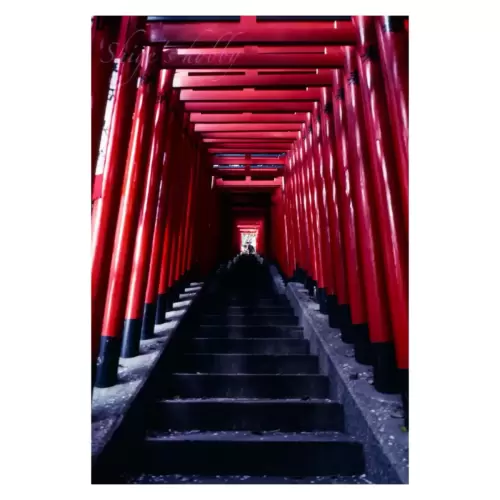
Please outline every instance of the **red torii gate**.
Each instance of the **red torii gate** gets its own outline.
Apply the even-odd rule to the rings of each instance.
[[[97,386],[107,386],[115,382],[119,355],[135,356],[140,338],[150,337],[154,321],[162,323],[173,287],[190,271],[207,272],[217,259],[216,247],[208,252],[198,244],[218,232],[218,189],[271,189],[273,254],[284,274],[301,278],[312,291],[317,286],[321,310],[329,315],[331,325],[341,327],[344,340],[355,344],[357,360],[375,365],[375,387],[384,392],[407,391],[408,337],[408,23],[403,18],[358,16],[349,20],[267,21],[253,15],[226,22],[177,23],[139,17],[93,18],[92,43],[92,179],[96,173],[97,153],[110,83],[112,108],[102,170],[94,180],[92,220],[92,321],[94,356],[98,359]],[[214,179],[230,169],[213,169],[214,165],[244,165],[245,181]],[[284,164],[276,180],[258,180],[256,164]],[[255,153],[286,153],[284,158],[254,158]],[[109,43],[117,44],[113,59],[108,56]],[[241,154],[245,157],[214,157],[219,154]],[[226,39],[226,48],[216,45]]]

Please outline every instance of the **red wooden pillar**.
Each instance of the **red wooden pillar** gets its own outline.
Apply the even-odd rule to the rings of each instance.
[[[189,235],[192,223],[191,219],[193,204],[193,193],[196,180],[197,170],[197,158],[198,152],[192,135],[194,132],[194,127],[191,123],[190,128],[189,141],[190,151],[189,180],[186,186],[186,192],[184,221],[182,236],[182,252],[180,255],[180,263],[179,272],[181,279],[188,273],[187,258],[189,251]]]
[[[190,235],[192,231],[194,203],[196,186],[197,185],[199,161],[199,155],[198,146],[192,138],[191,143],[192,153],[190,169],[189,182],[187,189],[186,203],[185,220],[185,225],[183,235],[183,250],[181,256],[181,263],[180,272],[181,276],[189,272],[189,260],[188,260],[190,249]]]
[[[317,102],[313,103],[311,144],[313,159],[313,165],[315,173],[315,185],[317,200],[318,236],[321,249],[322,263],[322,286],[318,284],[317,297],[321,313],[328,314],[327,295],[332,293],[333,287],[332,282],[333,278],[331,256],[331,249],[327,192],[325,184],[325,168],[323,158],[321,128],[322,124],[321,117],[320,104]]]
[[[298,198],[296,193],[297,187],[297,182],[296,173],[290,171],[292,158],[292,154],[290,153],[286,163],[287,169],[287,174],[285,182],[288,190],[289,188],[289,194],[286,195],[289,199],[289,209],[291,226],[294,245],[294,255],[295,259],[293,263],[294,278],[303,283],[305,270],[303,258],[303,247],[304,243],[302,240],[303,230],[300,226],[300,210],[297,204]]]
[[[408,103],[409,53],[408,33],[405,28],[403,16],[378,16],[375,21],[380,59],[384,80],[393,138],[397,162],[399,184],[404,214],[405,227],[408,234],[408,197],[409,193],[408,182],[408,152],[409,130]]]
[[[306,134],[304,138],[304,154],[310,204],[310,217],[312,228],[312,236],[314,240],[315,256],[315,271],[316,273],[313,284],[313,288],[325,289],[324,274],[324,265],[323,250],[321,236],[322,223],[325,219],[320,216],[324,213],[319,203],[319,193],[323,185],[323,179],[319,179],[317,175],[317,159],[315,156],[315,144],[313,144],[314,127],[317,127],[317,116],[307,112],[306,127]]]
[[[308,242],[309,252],[307,259],[307,274],[305,286],[311,296],[312,295],[317,274],[317,257],[316,244],[314,236],[314,231],[312,213],[314,209],[311,202],[310,188],[307,164],[305,152],[305,142],[307,134],[306,124],[303,124],[298,144],[298,149],[299,181],[300,189],[299,193],[303,200],[304,219],[306,224],[306,237]]]
[[[202,144],[196,136],[194,141],[195,153],[195,161],[194,165],[195,169],[193,182],[193,186],[191,194],[192,198],[189,216],[189,222],[187,238],[187,248],[184,267],[185,267],[189,277],[189,279],[194,279],[195,273],[193,258],[193,250],[194,238],[197,222],[197,217],[199,209],[201,176],[202,162]]]
[[[208,168],[206,154],[203,143],[201,141],[198,145],[198,152],[199,156],[198,163],[198,179],[194,198],[193,217],[193,226],[190,238],[190,247],[188,259],[193,273],[193,279],[200,280],[200,267],[199,256],[196,252],[198,247],[198,241],[202,233],[202,222],[211,215],[205,212],[205,201],[208,187],[210,186],[210,169]]]
[[[93,16],[92,21],[91,74],[91,108],[92,112],[91,125],[92,132],[91,139],[91,189],[94,185],[94,179],[106,108],[108,100],[108,94],[111,76],[115,62],[113,56],[110,52],[111,48],[116,45],[118,18],[113,16]]]
[[[374,20],[365,16],[358,16],[353,20],[357,29],[358,43],[357,63],[360,71],[360,85],[363,102],[363,107],[367,128],[376,204],[381,235],[386,283],[398,367],[400,371],[403,395],[406,399],[408,388],[408,244],[404,221],[404,212],[401,206],[401,193],[399,188],[397,164],[392,144],[388,110],[383,85],[383,77],[377,51],[376,33]]]
[[[301,165],[298,152],[298,148],[296,144],[294,144],[291,149],[292,155],[292,161],[291,165],[294,176],[295,193],[297,212],[297,225],[301,240],[301,262],[302,266],[300,275],[302,283],[306,284],[309,275],[311,271],[310,266],[310,247],[308,221],[306,217],[305,202],[305,191],[303,187],[301,172]]]
[[[389,314],[387,293],[384,284],[384,272],[379,229],[378,228],[371,169],[361,95],[355,50],[352,46],[346,49],[344,82],[347,118],[350,167],[352,182],[357,237],[365,295],[370,340],[373,354],[374,378],[374,387],[381,392],[395,392],[396,371],[394,349]]]
[[[179,156],[182,146],[182,132],[183,116],[180,104],[172,109],[172,117],[173,123],[171,135],[171,145],[169,163],[169,181],[167,189],[167,212],[164,230],[164,238],[160,263],[160,274],[158,285],[155,319],[155,324],[161,324],[165,322],[165,313],[171,302],[171,292],[169,284],[169,276],[172,263],[172,258],[175,239],[175,225],[177,213],[177,208],[179,176]]]
[[[153,127],[141,204],[141,208],[135,241],[135,247],[125,315],[121,353],[124,358],[133,357],[139,354],[140,337],[145,296],[147,284],[156,211],[163,163],[162,158],[164,150],[166,117],[173,75],[173,70],[160,70],[157,88]]]
[[[177,272],[180,249],[182,222],[184,211],[185,187],[185,182],[189,160],[189,151],[186,138],[186,130],[189,124],[187,113],[181,111],[180,118],[180,124],[178,140],[178,145],[176,150],[175,169],[173,180],[173,187],[172,206],[170,223],[171,229],[167,263],[167,301],[165,304],[165,313],[171,308],[178,291]],[[166,321],[163,316],[162,322]]]
[[[170,200],[173,180],[172,178],[173,162],[172,158],[174,146],[174,137],[175,133],[174,126],[175,115],[174,110],[178,105],[179,99],[179,91],[175,89],[170,93],[168,120],[166,127],[166,133],[163,139],[164,145],[162,163],[162,172],[160,182],[156,215],[151,254],[141,328],[141,339],[147,339],[153,336],[158,295],[158,290],[162,260],[163,250],[165,243],[167,212]]]
[[[276,216],[275,221],[277,242],[276,242],[278,257],[277,257],[279,268],[284,275],[285,279],[289,279],[287,251],[287,239],[286,214],[284,208],[284,195],[282,187],[276,188]]]
[[[170,280],[170,286],[179,285],[184,271],[182,267],[183,258],[185,250],[185,233],[187,221],[187,212],[189,197],[189,187],[191,178],[193,171],[193,151],[190,138],[190,132],[191,126],[188,113],[184,113],[184,132],[183,149],[185,156],[179,164],[182,171],[182,182],[179,187],[178,215],[177,219],[176,242],[174,258],[174,263]]]
[[[282,177],[283,185],[282,198],[283,196],[283,217],[284,239],[283,243],[284,247],[284,252],[285,266],[283,270],[287,281],[291,279],[295,268],[294,264],[295,260],[294,244],[291,227],[289,204],[286,190],[289,189],[284,181],[284,177]]]
[[[284,239],[283,242],[283,248],[285,263],[284,271],[286,280],[291,280],[294,274],[296,258],[295,257],[295,242],[293,236],[290,207],[290,196],[291,188],[290,183],[287,183],[286,179],[287,177],[285,172],[282,173],[285,174],[281,177],[282,185],[281,192],[282,190],[282,206]]]
[[[208,236],[205,232],[208,224],[212,216],[210,209],[210,201],[208,198],[208,189],[210,185],[209,168],[207,161],[207,156],[202,144],[199,145],[200,150],[199,181],[195,198],[194,219],[194,225],[192,235],[191,249],[189,258],[192,263],[192,266],[196,275],[196,279],[200,279],[200,276],[203,272],[202,258],[200,250],[202,243]]]
[[[196,241],[196,251],[200,264],[200,272],[201,276],[206,276],[211,270],[213,256],[217,254],[220,247],[219,227],[220,221],[219,222],[218,200],[212,188],[211,163],[207,153],[204,150],[204,165],[205,177],[203,203],[203,211],[200,211],[200,233]],[[207,240],[215,243],[211,245],[206,245]]]
[[[359,73],[357,68],[355,51],[352,47],[346,49],[346,58],[344,80],[346,95],[346,106],[349,138],[348,138],[351,163],[351,170],[357,233],[359,244],[369,328],[369,335],[373,351],[374,387],[381,392],[394,392],[396,378],[394,350],[391,331],[386,291],[384,286],[383,265],[379,232],[377,226],[373,187],[370,172],[370,164],[359,80]]]
[[[347,133],[347,122],[345,106],[345,94],[342,70],[334,69],[333,74],[332,96],[334,131],[334,143],[336,163],[335,176],[339,194],[340,216],[340,223],[342,231],[347,290],[349,299],[346,322],[342,330],[347,330],[344,336],[355,344],[355,352],[358,362],[369,364],[371,360],[370,355],[370,347],[368,335],[367,318],[359,258],[358,244],[356,234],[355,216],[351,189],[352,183],[350,178]]]
[[[291,265],[290,267],[291,255],[292,249],[288,242],[289,240],[289,218],[286,207],[285,193],[284,188],[284,182],[281,188],[279,188],[280,192],[281,204],[281,218],[283,222],[282,227],[281,240],[282,268],[284,275],[285,280],[289,281],[292,275]],[[282,176],[282,183],[284,180]]]
[[[290,228],[290,241],[293,246],[291,269],[294,279],[301,281],[302,268],[303,264],[301,260],[302,256],[299,214],[297,203],[297,198],[295,192],[295,174],[292,170],[292,153],[290,152],[287,156],[284,167],[285,186],[286,192],[287,208],[289,216]]]
[[[350,340],[345,334],[348,315],[348,298],[343,251],[343,243],[340,222],[340,203],[339,190],[337,185],[335,172],[337,167],[334,155],[334,145],[332,119],[331,115],[332,111],[331,88],[321,87],[320,101],[323,112],[321,116],[321,132],[325,185],[327,202],[330,239],[331,250],[330,250],[333,293],[327,297],[329,324],[332,328],[344,327],[344,340]]]
[[[100,349],[97,365],[96,387],[109,387],[116,383],[122,331],[138,217],[140,208],[140,198],[146,175],[147,150],[146,146],[152,122],[158,62],[160,49],[145,47],[142,51],[140,80],[134,112],[132,129],[129,145],[119,213],[103,322]]]
[[[195,170],[193,182],[193,186],[191,192],[191,207],[189,211],[189,223],[187,227],[186,249],[184,262],[183,266],[189,275],[189,279],[192,279],[193,271],[194,273],[192,258],[193,249],[194,233],[196,230],[196,224],[197,204],[200,196],[198,187],[200,180],[200,160],[201,162],[200,147],[198,143],[195,146],[196,153]]]
[[[92,245],[91,249],[92,261],[91,282],[92,304],[92,318],[91,322],[92,338],[92,351],[93,361],[97,359],[110,271],[112,253],[120,203],[122,186],[124,177],[128,143],[131,129],[132,115],[136,99],[138,66],[137,59],[140,54],[140,46],[136,45],[139,39],[134,35],[143,24],[145,19],[136,17],[124,17],[122,19],[115,61],[117,75],[113,107],[109,127],[101,189],[95,196],[92,212]]]

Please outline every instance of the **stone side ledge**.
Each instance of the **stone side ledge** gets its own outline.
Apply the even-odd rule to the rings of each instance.
[[[359,364],[355,361],[353,348],[341,341],[340,330],[329,327],[327,317],[319,313],[319,305],[310,298],[302,284],[291,282],[286,285],[274,266],[270,266],[276,291],[287,296],[304,330],[304,335],[310,342],[312,353],[318,355],[322,373],[329,376],[331,383],[332,398],[344,405],[346,428],[346,432],[363,444],[365,450],[367,477],[373,482],[379,484],[408,484],[408,434],[404,427],[401,401],[398,395],[379,394],[371,384],[373,375],[371,367]]]

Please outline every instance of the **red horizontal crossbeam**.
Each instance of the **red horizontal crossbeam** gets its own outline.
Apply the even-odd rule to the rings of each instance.
[[[298,132],[277,131],[275,132],[206,132],[202,133],[202,137],[207,138],[217,138],[221,139],[230,138],[249,138],[264,139],[268,138],[283,139],[294,139],[298,138]]]
[[[356,43],[355,29],[352,22],[313,22],[247,23],[243,20],[239,23],[198,23],[180,24],[158,23],[148,24],[146,28],[146,35],[147,43],[176,44],[190,45],[195,44],[224,44],[228,45],[263,44],[328,44],[351,45]]]
[[[316,101],[320,99],[320,89],[313,88],[308,90],[255,90],[251,89],[239,90],[180,90],[180,100],[183,101],[281,101]]]
[[[242,68],[323,68],[343,68],[345,57],[344,52],[342,47],[329,47],[326,54],[276,54],[235,52],[237,53],[206,54],[201,52],[186,54],[179,53],[179,49],[167,49],[162,52],[162,68],[177,68],[181,69],[198,68],[229,68],[233,69]]]
[[[230,44],[221,43],[220,46],[203,48],[195,47],[177,47],[178,54],[183,55],[199,54],[200,53],[213,55],[228,54],[254,53],[261,54],[324,54],[327,48],[324,44],[318,45],[308,45],[264,46],[255,45],[237,46],[233,46]],[[166,45],[165,50],[168,50],[174,48]]]
[[[237,168],[213,168],[213,173],[219,175],[221,174],[226,175],[243,175],[246,171],[245,169]],[[257,174],[261,174],[265,175],[282,173],[282,169],[274,168],[262,168],[254,169],[250,168],[251,175]]]
[[[206,143],[241,143],[250,144],[261,143],[265,142],[267,144],[291,144],[296,139],[264,138],[248,138],[244,137],[214,138],[207,138],[202,136],[202,141]]]
[[[221,153],[229,154],[236,153],[286,153],[287,149],[284,148],[256,147],[228,148],[222,148],[209,148],[208,152],[212,154]]]
[[[255,158],[233,157],[224,157],[222,158],[213,158],[214,164],[225,165],[241,164],[245,165],[260,164],[278,164],[283,165],[286,161],[282,158]]]
[[[191,113],[190,120],[193,123],[265,123],[274,123],[278,122],[283,123],[304,123],[307,117],[305,113],[295,113],[281,114],[277,113],[257,114],[248,113],[234,114],[233,113],[217,114]]]
[[[216,102],[186,101],[184,106],[186,111],[191,112],[213,112],[217,113],[224,112],[232,112],[236,113],[247,112],[257,112],[261,111],[268,112],[308,112],[313,110],[313,103],[306,101],[293,101],[289,102],[283,101],[267,101],[247,102],[243,101],[223,102],[222,101]]]
[[[257,123],[244,123],[222,124],[195,124],[194,128],[195,132],[224,132],[247,131],[299,131],[302,126],[301,124],[287,123],[265,123],[261,124]]]
[[[236,181],[230,180],[228,181],[220,179],[221,178],[216,179],[215,183],[217,187],[234,188],[248,188],[252,189],[259,188],[273,188],[281,186],[281,176],[273,180],[252,180]]]
[[[278,152],[291,150],[292,142],[286,143],[269,143],[261,141],[262,142],[250,143],[246,142],[238,143],[226,143],[224,142],[208,143],[207,147],[212,148],[218,148],[227,150],[229,153],[235,149],[243,149],[248,148],[261,150],[262,149],[272,149],[278,151]]]
[[[324,73],[318,74],[314,74],[294,75],[257,75],[253,76],[249,75],[239,76],[228,75],[222,76],[191,76],[175,75],[173,83],[173,87],[178,88],[213,88],[250,87],[276,87],[299,86],[309,87],[320,86],[331,86],[332,76]]]
[[[282,176],[284,173],[277,169],[266,169],[264,172],[262,169],[256,170],[252,170],[248,173],[241,169],[213,169],[212,174],[213,175],[218,178],[223,177],[240,176],[245,175],[249,175],[253,178],[266,178],[270,176]]]

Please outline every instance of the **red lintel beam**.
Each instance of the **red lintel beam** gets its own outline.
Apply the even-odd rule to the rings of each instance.
[[[220,179],[216,179],[215,183],[217,187],[236,188],[248,188],[252,189],[257,188],[274,188],[281,185],[281,178],[279,177],[273,180],[256,180],[234,181],[227,181]]]
[[[246,147],[244,148],[209,148],[207,153],[214,154],[220,153],[227,154],[252,153],[285,153],[289,150],[284,148],[279,149],[266,147],[256,148],[255,147],[251,148]]]
[[[355,31],[352,22],[293,22],[267,23],[248,25],[243,25],[239,23],[198,23],[180,24],[156,23],[148,24],[146,30],[146,39],[151,43],[192,45],[207,44],[243,45],[250,44],[258,45],[265,44],[307,44],[312,45],[325,44],[352,45],[356,43]]]
[[[306,119],[306,113],[271,113],[261,114],[243,113],[239,114],[231,113],[219,114],[191,113],[190,120],[193,123],[278,123],[303,123]]]
[[[313,103],[308,101],[272,101],[250,102],[241,101],[225,102],[209,102],[187,101],[184,105],[186,112],[213,112],[217,113],[224,112],[231,112],[235,113],[248,112],[300,112],[308,112],[312,111]]]
[[[204,132],[202,136],[206,138],[217,138],[221,139],[228,138],[260,138],[264,139],[268,138],[287,139],[298,139],[298,132],[290,132],[278,131],[276,132]]]
[[[262,142],[254,143],[243,142],[241,143],[226,143],[222,142],[210,143],[207,147],[213,148],[217,148],[229,150],[249,148],[254,149],[260,148],[261,149],[265,148],[280,151],[288,151],[292,147],[293,141],[286,143],[272,143],[261,141]]]
[[[217,124],[217,123],[212,124],[195,124],[194,132],[221,132],[244,131],[299,131],[301,127],[301,124],[287,123],[262,123],[264,124],[255,123]]]
[[[240,168],[212,168],[212,175],[220,176],[221,175],[242,175],[244,169]],[[276,174],[283,175],[282,169],[274,168],[260,168],[256,169],[250,169],[251,175],[257,175],[261,174],[263,175]]]
[[[324,54],[277,54],[255,53],[234,53],[208,54],[200,51],[196,53],[186,54],[179,53],[179,49],[165,49],[162,54],[162,68],[171,69],[220,68],[242,69],[256,68],[260,69],[271,68],[342,68],[345,59],[343,47],[329,47]]]
[[[304,46],[305,45],[271,46],[248,45],[246,46],[226,46],[227,43],[217,47],[208,47],[204,48],[194,47],[183,48],[166,45],[165,50],[176,48],[179,55],[197,54],[199,53],[215,55],[225,54],[244,53],[271,54],[305,54],[325,54],[325,50],[327,49],[324,44]]]
[[[218,149],[222,150],[228,154],[230,154],[234,151],[239,150],[250,151],[259,153],[268,150],[274,152],[286,152],[291,148],[291,144],[270,144],[262,143],[258,144],[244,143],[239,144],[237,143],[231,143],[229,144],[209,144],[208,147],[212,149]]]
[[[222,165],[226,165],[241,164],[245,165],[250,164],[250,165],[257,164],[278,164],[283,165],[286,161],[282,158],[255,158],[233,157],[224,157],[220,158],[213,158],[213,164]]]
[[[261,143],[210,143],[206,144],[206,148],[214,148],[223,149],[227,150],[227,154],[231,154],[231,149],[241,149],[250,148],[252,149],[263,148],[280,150],[285,152],[291,149],[293,142],[287,143],[277,143],[270,144],[272,143],[259,142]],[[260,163],[256,161],[252,163]]]
[[[227,75],[221,76],[217,75],[203,76],[187,76],[180,74],[175,75],[173,86],[176,88],[206,88],[257,87],[280,87],[293,86],[318,87],[331,85],[331,75],[323,73],[319,74],[312,73],[312,74],[272,75]]]
[[[261,143],[263,142],[271,144],[281,143],[288,144],[296,140],[292,138],[287,139],[275,138],[248,138],[244,137],[214,138],[203,138],[202,136],[202,141],[206,143],[214,143],[218,142],[225,143],[235,143],[233,142],[242,143]]]
[[[256,171],[252,171],[247,175],[254,179],[265,180],[271,180],[275,178],[283,175],[283,173],[278,171],[270,171],[266,172]],[[212,174],[216,179],[224,179],[233,180],[234,177],[240,177],[245,175],[240,169],[236,169],[236,172],[219,171],[216,168]]]
[[[308,90],[255,90],[251,89],[237,90],[180,90],[180,101],[281,101],[315,101],[320,99],[320,89],[313,88]]]

